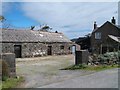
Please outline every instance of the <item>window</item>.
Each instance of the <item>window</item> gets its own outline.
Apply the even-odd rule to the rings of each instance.
[[[96,32],[95,35],[95,39],[101,39],[101,33],[100,32]]]
[[[63,44],[61,47],[60,45],[60,49],[64,49],[64,48]]]

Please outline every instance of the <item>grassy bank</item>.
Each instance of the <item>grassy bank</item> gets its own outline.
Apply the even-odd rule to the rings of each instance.
[[[71,66],[70,66],[66,68],[62,69],[63,70],[86,70],[95,71],[99,71],[109,69],[118,68],[120,66],[116,65],[101,65],[95,66],[89,65],[91,66],[85,65],[73,65]]]
[[[0,88],[2,88],[2,90],[4,90],[6,88],[13,88],[17,87],[20,83],[24,81],[24,78],[22,77],[18,77],[20,78],[8,78],[6,81],[2,81],[2,85],[1,83]]]

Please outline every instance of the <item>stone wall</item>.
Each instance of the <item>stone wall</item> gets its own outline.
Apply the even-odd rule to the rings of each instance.
[[[14,45],[21,45],[22,49],[21,47],[21,53],[23,58],[26,57],[31,57],[42,56],[46,56],[47,54],[48,46],[52,46],[52,55],[56,55],[67,54],[71,54],[72,51],[71,48],[73,44],[67,43],[2,43],[2,53],[14,53]],[[64,46],[64,49],[61,49],[61,46]]]

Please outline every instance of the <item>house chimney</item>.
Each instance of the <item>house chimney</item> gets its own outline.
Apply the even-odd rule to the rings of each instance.
[[[55,33],[58,33],[58,31],[55,31]]]
[[[114,24],[116,24],[116,21],[113,16],[111,22]]]
[[[97,27],[96,20],[94,23],[94,29],[98,28]]]

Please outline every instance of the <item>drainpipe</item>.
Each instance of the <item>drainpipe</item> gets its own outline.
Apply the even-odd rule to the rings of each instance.
[[[100,54],[102,54],[102,43],[100,46]]]
[[[118,52],[119,50],[119,42],[118,44]]]

